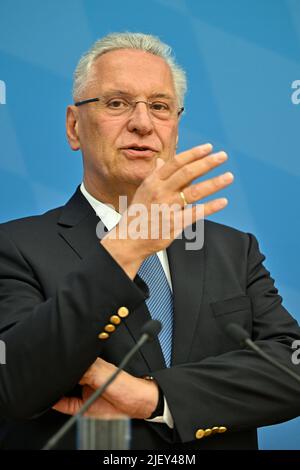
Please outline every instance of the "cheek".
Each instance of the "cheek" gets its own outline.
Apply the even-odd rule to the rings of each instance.
[[[109,122],[100,122],[98,129],[98,145],[102,150],[111,154],[111,158],[114,159],[113,155],[116,155],[117,150],[120,145],[120,142],[122,142],[122,138],[123,132],[122,127],[119,123],[115,123],[110,120]]]
[[[85,135],[92,145],[97,145],[97,147],[104,147],[109,146],[117,138],[119,126],[114,125],[114,124],[111,120],[107,120],[102,118],[101,120],[94,115],[91,119],[90,117],[83,129]]]
[[[164,125],[166,126],[161,126],[158,132],[158,135],[163,145],[164,150],[173,153],[176,148],[176,143],[178,132],[177,124],[176,126],[172,125]]]

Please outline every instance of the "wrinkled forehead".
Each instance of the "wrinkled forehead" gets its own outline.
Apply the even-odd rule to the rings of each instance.
[[[96,59],[92,66],[89,74],[87,87],[89,92],[102,93],[110,89],[118,89],[134,96],[144,95],[149,96],[156,94],[167,94],[175,99],[176,97],[172,73],[170,68],[163,58],[144,51],[128,49],[123,49],[107,52]]]

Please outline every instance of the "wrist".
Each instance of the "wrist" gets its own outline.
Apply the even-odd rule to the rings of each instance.
[[[130,279],[134,279],[144,259],[141,257],[137,256],[137,251],[129,240],[127,244],[125,240],[121,240],[114,238],[110,238],[109,234],[100,241],[103,246],[125,272]]]
[[[152,411],[150,415],[145,419],[150,420],[151,420],[157,417],[163,416],[164,412],[164,395],[162,390],[152,376],[147,376],[143,378],[150,381],[152,381],[156,385],[158,392],[158,394],[155,407]]]

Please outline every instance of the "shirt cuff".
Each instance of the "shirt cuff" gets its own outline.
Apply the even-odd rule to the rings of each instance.
[[[164,398],[164,411],[162,416],[158,416],[150,420],[151,419],[147,419],[145,420],[151,422],[156,423],[160,423],[165,424],[171,429],[175,428],[174,427],[174,421],[169,408],[165,395]]]

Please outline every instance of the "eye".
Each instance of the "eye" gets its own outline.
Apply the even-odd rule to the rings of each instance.
[[[170,109],[169,105],[167,103],[156,101],[158,102],[152,102],[151,104],[151,108],[153,111],[164,112],[168,112]]]
[[[116,110],[123,110],[127,108],[129,106],[127,101],[122,99],[110,99],[106,104],[106,105],[109,109]]]

